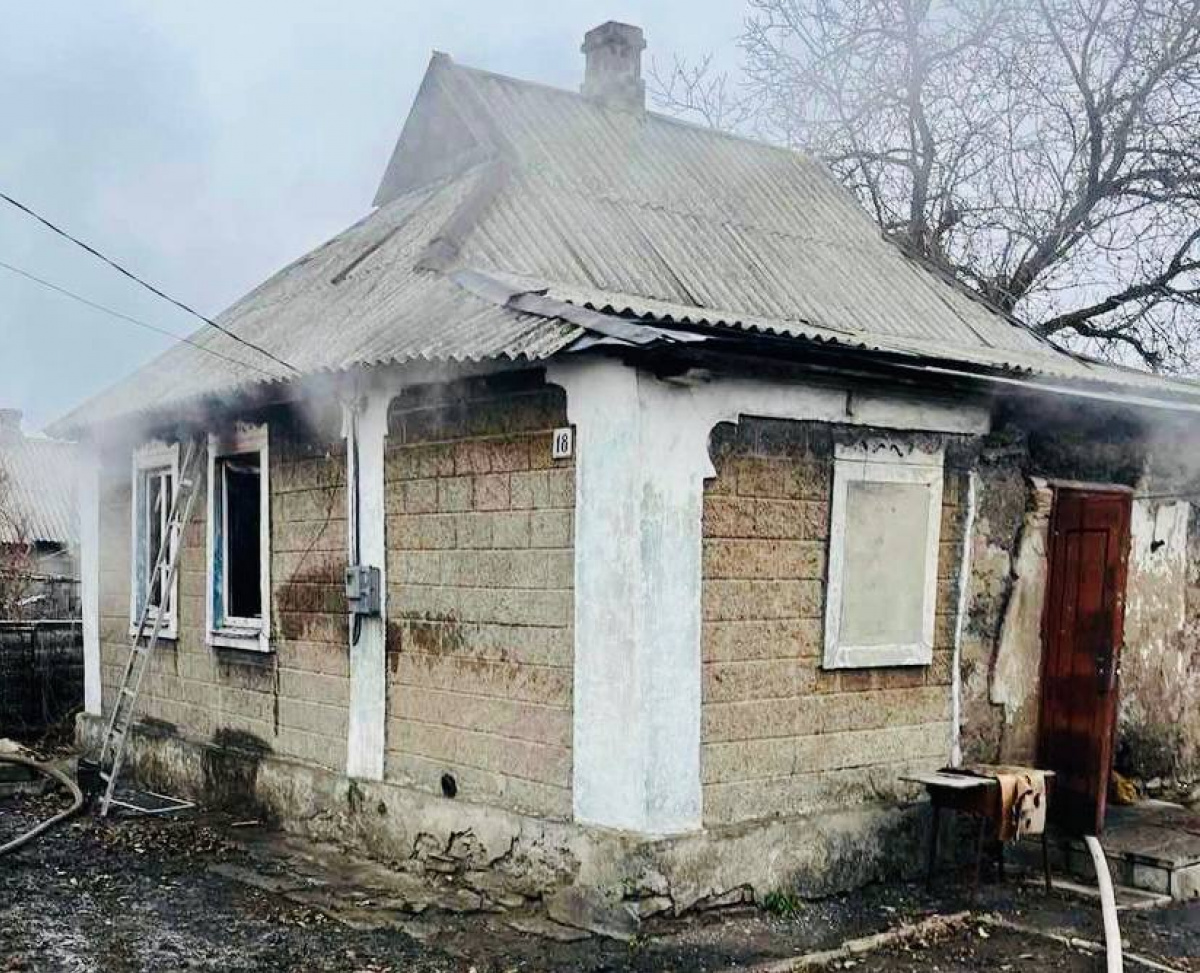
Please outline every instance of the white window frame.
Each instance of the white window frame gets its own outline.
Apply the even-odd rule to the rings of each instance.
[[[269,435],[268,426],[239,423],[226,433],[208,435],[208,477],[205,605],[206,641],[209,646],[264,652],[271,652],[270,523]],[[219,497],[222,507],[220,524],[228,523],[224,486],[218,487],[217,478],[225,469],[219,461],[227,456],[258,453],[260,468],[260,592],[261,618],[240,618],[218,615],[216,583],[215,558],[218,543],[224,544],[226,538],[217,536],[216,505]],[[227,586],[228,574],[226,569],[222,574],[222,587]],[[222,590],[222,604],[227,603],[227,590]]]
[[[835,449],[823,665],[828,669],[929,665],[932,661],[935,627],[944,471],[944,452],[940,447],[932,451],[913,447],[905,452],[899,451],[892,440],[871,440],[857,445],[839,445]],[[923,555],[925,576],[921,636],[916,642],[876,645],[843,645],[841,638],[845,562],[846,520],[849,485],[855,482],[912,484],[929,486],[928,531]]]
[[[146,474],[157,472],[170,472],[172,479],[173,493],[179,489],[179,444],[154,441],[134,449],[131,466],[131,505],[130,620],[129,633],[136,636],[142,606],[141,597],[154,564],[154,552],[146,551],[143,558],[147,574],[145,579],[139,577],[138,568],[141,539],[139,534],[143,481]],[[163,623],[159,633],[160,638],[173,640],[178,638],[179,573],[177,571],[169,591],[164,593],[170,609],[164,613]],[[157,614],[157,609],[152,608],[147,616],[148,626],[152,625]]]

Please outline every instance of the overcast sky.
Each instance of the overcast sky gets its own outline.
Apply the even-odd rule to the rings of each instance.
[[[579,44],[586,29],[610,18],[639,24],[647,31],[648,57],[730,50],[745,10],[738,0],[574,0],[570,3],[465,0],[450,4],[396,0],[173,2],[163,0],[0,0],[0,190],[33,207],[180,299],[209,315],[217,313],[276,270],[365,214],[432,50],[445,50],[462,63],[575,89],[583,75]],[[27,431],[39,428],[167,347],[171,341],[70,301],[0,267],[0,404],[25,410]],[[179,335],[192,331],[196,323],[0,202],[0,261]]]

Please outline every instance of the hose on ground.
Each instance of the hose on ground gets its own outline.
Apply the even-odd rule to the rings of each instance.
[[[1105,937],[1107,973],[1123,973],[1123,962],[1121,936],[1118,921],[1114,890],[1105,854],[1097,838],[1093,836],[1084,836],[1084,842],[1092,858],[1097,875],[1097,883],[1101,901],[1104,933]]]
[[[84,795],[77,783],[61,770],[15,754],[0,754],[0,763],[7,763],[26,767],[61,784],[71,793],[72,801],[71,806],[47,819],[15,838],[0,846],[0,856],[17,849],[80,811],[84,805]]]

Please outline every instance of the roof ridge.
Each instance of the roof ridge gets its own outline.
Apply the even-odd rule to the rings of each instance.
[[[643,109],[638,114],[658,122],[687,129],[704,135],[754,146],[818,168],[825,169],[819,160],[803,150],[692,121],[658,111]],[[484,68],[457,62],[450,55],[438,52],[443,59],[442,63],[449,69],[498,81],[503,83],[532,88],[585,103],[603,112],[620,115],[634,114],[628,110],[606,104],[589,98],[580,92],[539,81],[521,78]]]

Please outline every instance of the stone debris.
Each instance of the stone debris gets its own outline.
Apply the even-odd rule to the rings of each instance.
[[[596,889],[577,886],[567,886],[556,891],[545,899],[546,914],[555,922],[614,939],[629,941],[637,934],[640,924],[638,916],[629,903],[615,902]]]
[[[675,902],[668,896],[651,896],[633,901],[631,905],[639,919],[643,921],[654,916],[666,914],[674,910]]]
[[[532,935],[559,942],[569,943],[581,941],[590,938],[590,933],[580,929],[564,925],[541,916],[534,915],[508,919],[505,924],[514,931],[527,935]]]

